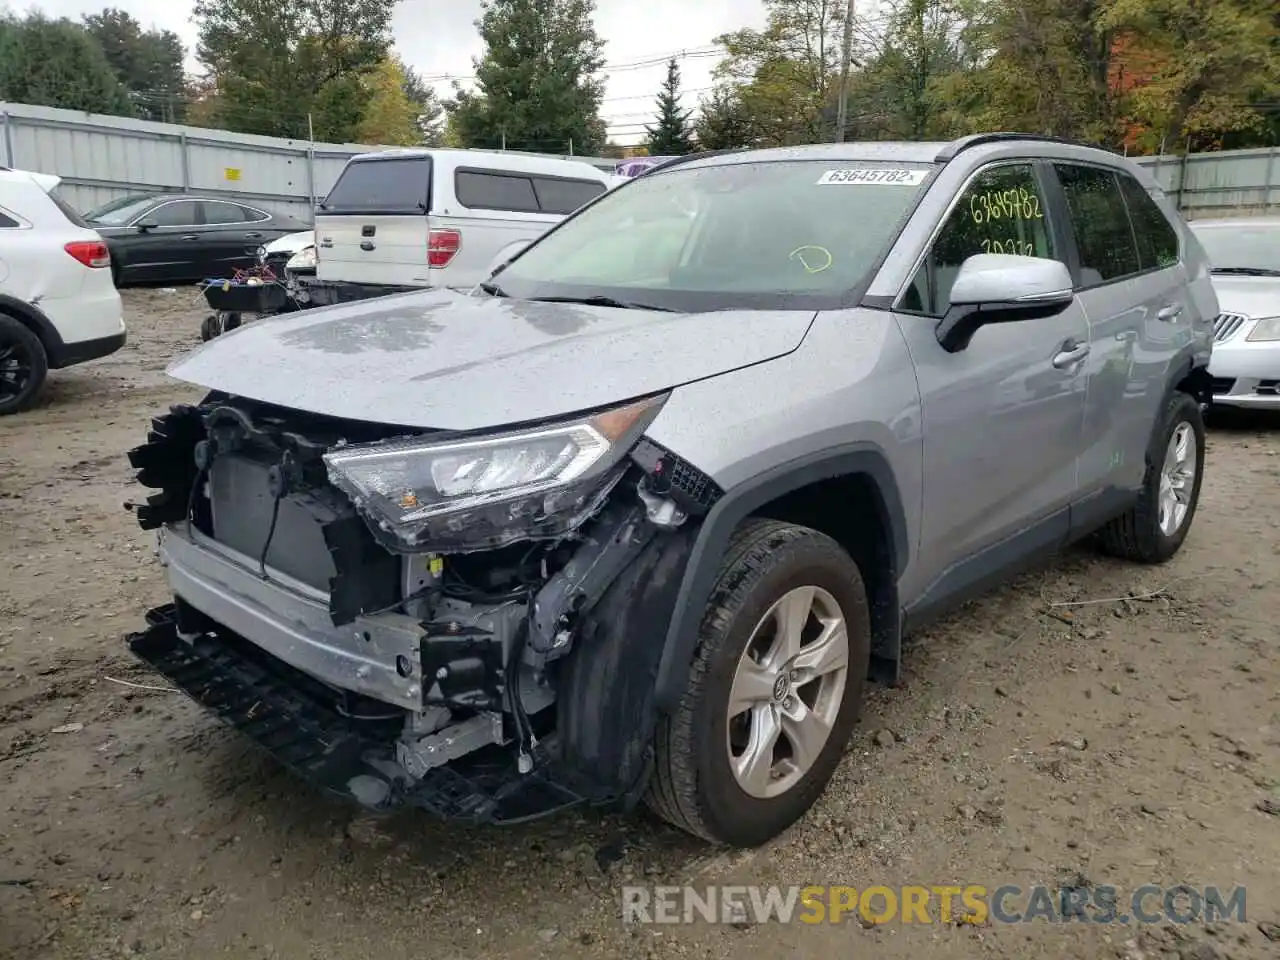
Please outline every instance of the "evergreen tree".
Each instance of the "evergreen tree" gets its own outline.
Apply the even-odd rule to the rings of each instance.
[[[53,20],[34,12],[23,19],[0,15],[0,100],[132,117],[133,113],[126,90],[118,81],[99,43],[80,25],[64,18]]]
[[[128,13],[120,9],[108,7],[99,13],[83,17],[85,28],[99,43],[118,80],[128,92],[138,115],[145,119],[182,123],[185,116],[185,78],[183,66],[185,51],[180,38],[172,31],[144,30],[140,22]]]
[[[653,127],[646,126],[649,154],[653,156],[664,156],[683,155],[693,152],[694,146],[690,121],[691,111],[682,109],[680,103],[680,72],[677,57],[672,57],[667,66],[667,76],[657,97],[658,123]]]
[[[605,125],[598,115],[604,87],[597,74],[603,64],[602,43],[593,26],[594,0],[485,0],[477,26],[486,46],[483,56],[475,62],[478,92],[459,91],[451,105],[448,133],[470,147],[515,149],[552,153],[594,154],[605,144]]]

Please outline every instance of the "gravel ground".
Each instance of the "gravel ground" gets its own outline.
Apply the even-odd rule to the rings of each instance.
[[[877,956],[1151,958],[1276,957],[1280,952],[1280,678],[1276,624],[1280,609],[1280,421],[1235,418],[1213,426],[1200,515],[1182,553],[1159,570],[1122,565],[1079,549],[977,602],[912,642],[902,688],[872,691],[864,719],[826,796],[803,822],[767,848],[740,855],[709,849],[644,816],[573,814],[507,830],[446,827],[412,812],[377,822],[314,793],[177,694],[119,684],[157,682],[126,654],[121,639],[148,606],[166,599],[151,543],[121,504],[138,495],[122,452],[143,439],[148,416],[197,393],[164,379],[164,365],[197,341],[202,306],[186,291],[131,291],[125,299],[132,343],[114,357],[55,374],[41,406],[0,425],[0,825],[0,957],[264,957],[305,958],[762,957]],[[1247,886],[1247,922],[1151,926],[912,924],[636,926],[620,920],[620,887],[627,882],[655,884],[1063,884]]]

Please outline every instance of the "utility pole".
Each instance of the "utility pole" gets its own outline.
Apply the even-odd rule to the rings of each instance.
[[[855,7],[855,0],[847,0],[843,29],[842,55],[839,84],[837,114],[836,142],[844,142],[847,123],[847,100],[852,48],[852,35]]]

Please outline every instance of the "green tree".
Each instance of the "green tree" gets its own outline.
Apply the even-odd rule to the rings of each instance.
[[[23,19],[0,15],[0,100],[125,116],[134,115],[127,93],[117,79],[100,45],[82,26],[67,19],[50,19],[32,12]]]
[[[458,90],[449,108],[451,130],[466,146],[556,152],[596,153],[605,143],[605,125],[598,114],[604,87],[597,74],[603,64],[602,43],[593,26],[594,0],[484,0],[477,25],[486,48],[483,56],[475,61],[477,92]]]
[[[694,150],[690,119],[691,111],[680,107],[680,71],[677,57],[673,57],[667,64],[667,74],[656,100],[658,116],[657,124],[652,127],[646,126],[648,149],[651,156],[671,156],[688,154]]]
[[[971,0],[966,9],[967,22],[962,40],[978,64],[975,68],[950,76],[938,87],[952,125],[966,131],[1006,129],[1060,137],[1114,147],[1121,145],[1119,98],[1113,87],[1111,72],[1114,35],[1101,21],[1101,15],[1112,0],[1045,0],[1034,8],[1013,0]]]
[[[404,75],[403,91],[417,111],[417,124],[421,132],[421,142],[427,146],[443,146],[444,126],[445,122],[444,107],[434,88],[423,80],[414,69],[401,63]]]
[[[953,0],[902,0],[888,7],[880,35],[871,42],[873,52],[851,76],[848,109],[850,137],[917,140],[949,136],[955,126],[948,114],[944,82],[963,68],[959,36],[963,22]]]
[[[755,141],[750,117],[735,85],[729,84],[719,84],[702,100],[695,126],[696,135],[699,146],[706,150],[738,149],[753,146]]]
[[[394,0],[196,0],[193,13],[199,30],[197,57],[215,79],[217,91],[217,122],[236,131],[300,138],[308,136],[308,114],[317,140],[352,142],[363,114],[366,77],[387,57],[390,40],[390,19]]]
[[[99,43],[118,80],[129,92],[138,115],[146,119],[181,123],[185,118],[186,83],[183,66],[185,50],[179,37],[172,31],[144,30],[139,22],[128,13],[120,9],[107,7],[101,13],[84,16],[85,28]]]
[[[745,114],[750,118],[754,141],[762,146],[817,142],[831,138],[831,96],[840,61],[845,3],[841,0],[763,0],[768,20],[763,30],[744,29],[717,38],[727,55],[716,70],[717,79],[732,86]]]
[[[1280,17],[1274,0],[1112,0],[1100,17],[1102,27],[1124,38],[1126,54],[1137,62],[1140,74],[1129,92],[1128,114],[1151,131],[1149,147],[1158,147],[1158,141],[1168,142],[1172,149],[1182,149],[1189,139],[1192,146],[1213,146],[1223,134],[1267,130],[1268,116],[1258,105],[1280,98]]]
[[[412,146],[421,143],[423,133],[418,125],[418,109],[405,92],[405,73],[397,58],[389,56],[366,80],[367,99],[356,136],[359,142],[380,145]]]

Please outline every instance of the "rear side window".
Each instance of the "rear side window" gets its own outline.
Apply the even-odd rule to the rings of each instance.
[[[320,206],[322,213],[419,214],[427,213],[430,198],[431,162],[430,157],[410,157],[349,162]]]
[[[1176,230],[1150,195],[1134,178],[1120,173],[1119,178],[1137,243],[1141,269],[1145,270],[1167,268],[1177,263],[1179,250],[1178,237]]]
[[[605,185],[597,181],[522,174],[510,172],[460,169],[455,173],[455,192],[459,203],[467,208],[519,212],[539,212],[551,214],[567,215],[606,191]]]
[[[1101,168],[1076,165],[1054,165],[1065,195],[1070,219],[1079,252],[1082,286],[1088,287],[1118,279],[1140,272],[1141,263],[1135,237],[1121,192],[1117,175],[1112,171]]]
[[[533,183],[542,212],[567,215],[606,191],[605,184],[595,181],[556,179],[533,177]]]
[[[18,221],[2,211],[0,211],[0,229],[13,228],[19,227]]]
[[[540,208],[535,194],[532,180],[526,176],[459,170],[455,176],[455,192],[459,203],[468,208],[525,212],[538,212]]]

